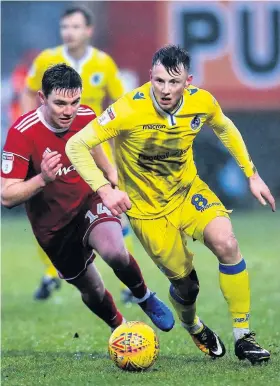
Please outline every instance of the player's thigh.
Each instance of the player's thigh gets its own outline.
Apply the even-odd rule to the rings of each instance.
[[[122,239],[120,220],[112,215],[108,209],[104,207],[99,197],[92,195],[88,199],[84,206],[75,218],[65,227],[53,235],[45,247],[42,245],[45,251],[60,274],[60,277],[66,280],[73,280],[84,274],[88,267],[92,262],[95,256],[93,252],[93,247],[88,242],[88,238],[94,228],[101,226],[109,221],[114,223],[116,228],[117,236]],[[112,237],[116,237],[114,231],[104,232]],[[107,242],[110,243],[112,239]]]
[[[146,220],[130,218],[130,222],[135,234],[138,238],[147,253],[162,272],[170,279],[178,279],[187,275],[192,271],[192,254],[187,249],[186,243],[182,239],[180,231],[170,223],[166,217],[161,218],[152,220]]]
[[[125,245],[124,240],[122,233],[122,229],[120,224],[116,222],[107,220],[108,221],[100,223],[92,229],[89,235],[88,240],[88,245],[94,249],[112,269],[122,269],[126,267],[129,263],[129,255],[127,249]]]
[[[234,234],[232,224],[229,218],[223,217],[217,217],[207,224],[204,230],[204,240],[206,244],[214,244],[218,242],[220,240],[226,239],[232,237],[234,237]]]
[[[75,219],[62,229],[54,233],[47,243],[41,245],[45,252],[48,256],[57,270],[61,278],[67,280],[71,280],[75,279],[85,272],[87,268],[92,262],[95,256],[93,250],[84,246],[80,229],[84,225]]]
[[[182,207],[181,218],[182,229],[185,234],[204,243],[204,232],[205,228],[213,219],[221,217],[229,218],[229,214],[231,211],[226,209],[220,200],[210,188],[198,177],[196,177]]]
[[[83,242],[84,246],[92,248],[109,263],[117,258],[123,260],[123,261],[127,259],[126,263],[128,263],[128,254],[124,242],[121,223],[120,219],[112,215],[110,211],[104,206],[100,198],[99,197],[91,201],[84,212],[84,218],[81,220],[84,221],[84,226],[81,227]]]
[[[117,217],[112,215],[112,213],[105,207],[100,198],[97,195],[92,197],[88,200],[87,204],[78,216],[78,220],[80,224],[79,232],[82,238],[84,246],[88,246],[89,242],[92,248],[97,249],[101,242],[114,244],[118,241],[123,243],[121,220]]]

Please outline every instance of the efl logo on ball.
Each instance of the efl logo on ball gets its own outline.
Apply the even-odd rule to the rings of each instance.
[[[159,342],[155,332],[152,328],[144,323],[136,321],[128,322],[121,325],[113,332],[109,340],[109,355],[116,365],[123,370],[130,371],[142,371],[147,369],[153,365],[157,358],[159,353]]]

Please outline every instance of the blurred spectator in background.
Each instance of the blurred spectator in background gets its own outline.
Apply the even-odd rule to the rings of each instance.
[[[21,97],[25,87],[26,78],[31,65],[33,61],[38,54],[37,50],[28,50],[23,56],[16,66],[13,70],[11,75],[12,95],[12,99],[10,104],[9,115],[9,121],[14,122],[22,114],[21,101]]]
[[[113,59],[106,53],[90,45],[90,41],[94,33],[93,16],[90,10],[84,7],[76,6],[65,10],[60,19],[60,32],[63,45],[47,49],[41,52],[34,60],[26,78],[26,86],[23,91],[21,100],[22,114],[34,109],[38,106],[37,93],[41,86],[41,82],[43,74],[48,67],[55,64],[64,62],[71,66],[81,75],[83,82],[83,90],[81,103],[90,106],[98,116],[103,109],[103,104],[106,97],[112,101],[117,100],[124,92],[124,87],[119,75],[119,71]],[[46,255],[40,248],[39,254],[46,267],[46,270],[39,287],[34,294],[36,300],[47,299],[51,294],[53,289],[57,289],[61,286],[55,269]],[[123,231],[128,249],[132,252],[132,234],[127,221],[123,220],[125,224],[123,226]],[[106,143],[103,148],[110,161],[113,162],[112,144]],[[130,292],[126,294],[126,289],[122,288],[124,300],[129,300]]]

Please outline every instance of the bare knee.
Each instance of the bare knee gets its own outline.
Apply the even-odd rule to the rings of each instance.
[[[122,269],[126,268],[129,263],[129,256],[127,251],[124,245],[117,246],[111,245],[104,245],[98,252],[104,261],[113,269]]]
[[[124,269],[129,263],[129,256],[124,244],[122,233],[122,229],[119,223],[115,222],[104,222],[97,225],[91,232],[89,236],[88,241],[89,245],[94,249],[111,268],[116,269]]]
[[[82,300],[87,304],[94,304],[101,303],[103,300],[105,292],[100,289],[100,291],[96,291],[94,292],[90,291],[86,291],[84,292],[80,291]]]
[[[240,255],[237,241],[234,234],[232,232],[228,234],[225,234],[221,233],[217,234],[215,238],[209,242],[206,241],[206,244],[212,251],[217,257],[220,262],[226,264],[233,264],[239,261],[240,259],[239,255]]]
[[[216,255],[220,263],[229,264],[234,264],[238,262],[241,258],[241,257],[237,241],[233,232],[232,226],[230,220],[225,217],[217,217],[209,223],[206,227],[204,231],[204,242],[207,247]]]

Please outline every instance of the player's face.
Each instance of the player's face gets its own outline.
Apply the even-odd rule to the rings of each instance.
[[[46,98],[42,92],[39,92],[40,99],[43,106],[43,111],[44,117],[47,123],[49,123],[52,127],[61,129],[63,128],[65,129],[70,127],[73,121],[77,114],[78,109],[80,105],[81,89],[70,90],[64,89],[59,90],[53,90],[51,94]]]
[[[185,88],[188,87],[192,80],[192,75],[189,75],[186,69],[181,64],[179,73],[171,73],[170,75],[162,64],[157,64],[153,66],[150,72],[150,77],[154,94],[158,103],[162,109],[166,111],[171,112],[175,109],[181,98],[183,94]]]
[[[74,50],[79,48],[84,45],[88,44],[89,40],[92,35],[93,27],[86,24],[86,20],[82,13],[77,12],[65,17],[61,21],[60,26],[60,30],[61,36],[63,43],[67,46],[69,50]]]

